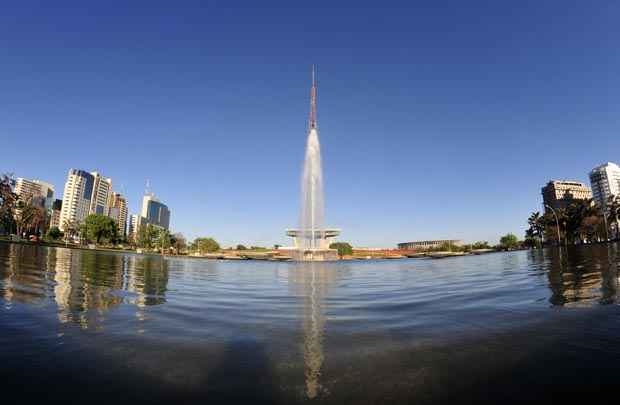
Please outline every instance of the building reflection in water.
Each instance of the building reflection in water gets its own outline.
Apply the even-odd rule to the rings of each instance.
[[[31,304],[35,304],[43,302],[46,296],[47,281],[45,275],[41,270],[47,268],[49,260],[48,250],[37,249],[31,246],[15,244],[1,244],[3,249],[0,258],[0,297],[5,301],[5,306],[10,307],[13,302]]]
[[[61,248],[46,248],[17,244],[0,244],[0,295],[5,307],[10,308],[12,303],[43,304],[50,298],[56,303],[58,318],[62,323],[73,322],[78,324],[83,328],[102,328],[106,313],[124,303],[135,305],[137,319],[146,320],[145,311],[146,306],[164,304],[168,281],[168,260],[158,256],[148,256],[113,254],[92,251]]]
[[[297,264],[290,269],[290,278],[296,294],[303,298],[303,323],[304,339],[303,350],[305,369],[306,396],[311,399],[316,398],[322,391],[320,380],[324,357],[323,341],[326,321],[323,301],[329,287],[335,283],[337,275],[337,269],[329,263],[313,262],[305,262]]]
[[[618,245],[600,245],[563,248],[561,252],[559,249],[547,249],[532,254],[531,259],[535,262],[544,261],[547,265],[546,272],[551,293],[549,301],[552,305],[567,306],[590,306],[594,304],[606,304],[618,302]]]
[[[88,328],[96,325],[101,326],[106,312],[122,303],[123,298],[113,292],[122,288],[122,255],[102,255],[92,252],[67,249],[55,249],[52,253],[55,257],[54,276],[54,298],[58,307],[58,317],[61,322],[76,322],[83,328]]]

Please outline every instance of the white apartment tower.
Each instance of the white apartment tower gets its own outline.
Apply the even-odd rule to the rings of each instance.
[[[59,228],[64,232],[67,223],[72,223],[77,224],[82,223],[89,214],[91,205],[91,200],[93,192],[94,180],[94,176],[86,171],[74,169],[70,169],[68,175],[64,190],[62,206],[60,216],[60,223]]]
[[[124,236],[126,230],[127,218],[128,212],[126,199],[120,193],[112,192],[110,196],[108,210],[107,208],[108,216],[111,218],[117,223],[119,234]]]
[[[620,167],[614,163],[608,162],[596,167],[590,172],[589,176],[594,200],[597,205],[604,210],[607,211],[607,204],[611,195],[620,196]]]
[[[94,214],[108,215],[108,212],[107,212],[112,191],[112,179],[101,176],[98,172],[92,172],[93,180],[93,188],[89,213]]]

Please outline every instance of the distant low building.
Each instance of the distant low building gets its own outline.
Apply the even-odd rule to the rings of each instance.
[[[551,180],[541,190],[545,207],[545,211],[548,210],[547,206],[550,206],[554,209],[564,209],[576,201],[591,199],[592,197],[592,190],[583,183],[575,181],[557,180]]]
[[[424,241],[417,241],[398,243],[398,250],[423,250],[434,249],[446,244],[449,244],[455,246],[463,246],[463,240],[426,240]]]

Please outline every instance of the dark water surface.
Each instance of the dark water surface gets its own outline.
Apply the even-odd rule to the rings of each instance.
[[[475,257],[325,263],[229,262],[74,250],[0,243],[0,388],[24,401],[35,400],[51,403],[103,402],[110,403],[310,403],[356,404],[373,403],[508,403],[575,400],[592,402],[614,394],[620,375],[620,310],[618,304],[619,246],[591,246],[562,250],[498,253]]]

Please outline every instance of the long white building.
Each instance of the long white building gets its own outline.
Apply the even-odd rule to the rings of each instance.
[[[607,211],[607,204],[611,195],[620,196],[620,167],[614,163],[608,162],[594,168],[589,175],[592,191],[593,199],[598,206],[606,211]]]

